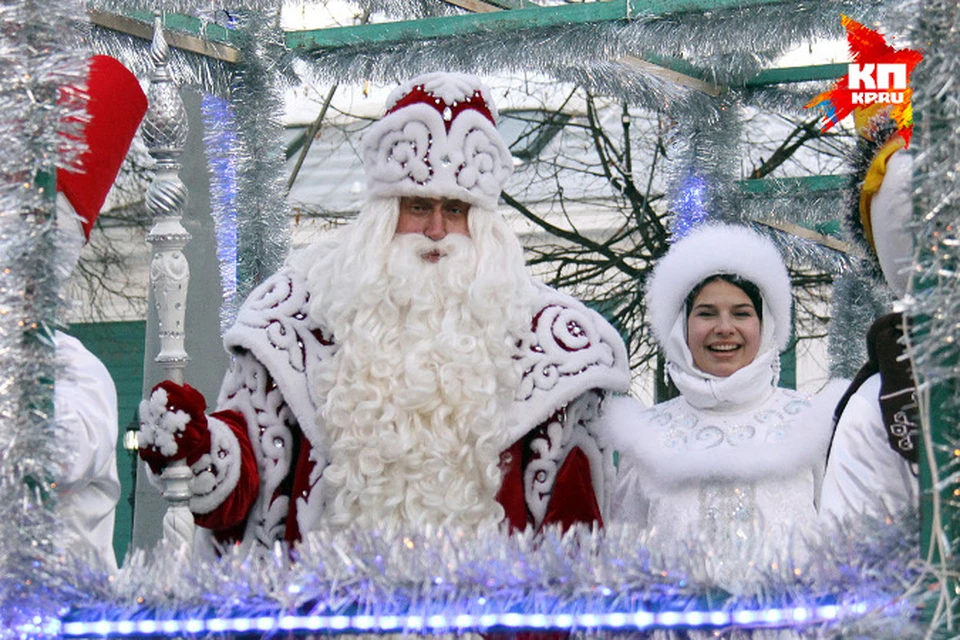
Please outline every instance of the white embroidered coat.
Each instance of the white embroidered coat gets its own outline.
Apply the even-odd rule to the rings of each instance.
[[[620,445],[620,460],[611,521],[636,523],[648,529],[650,545],[665,553],[682,553],[690,541],[700,549],[709,575],[722,583],[735,583],[748,578],[751,563],[760,570],[771,562],[802,561],[806,556],[807,543],[817,533],[817,499],[832,427],[830,415],[843,383],[830,386],[813,399],[789,389],[775,388],[759,401],[723,410],[698,409],[681,396],[642,411],[631,399],[617,398],[610,403],[605,421],[616,423]]]
[[[233,359],[219,394],[218,410],[209,421],[213,441],[210,454],[193,465],[195,497],[190,504],[199,524],[213,530],[219,539],[257,541],[269,547],[278,540],[294,541],[320,524],[324,512],[318,483],[326,463],[326,453],[312,390],[320,367],[338,348],[335,337],[324,327],[313,325],[308,313],[309,294],[301,276],[287,268],[267,280],[249,296],[224,342]],[[613,474],[610,458],[598,443],[595,431],[603,397],[607,391],[626,391],[630,382],[627,353],[619,335],[602,317],[577,301],[539,283],[531,315],[531,329],[516,348],[523,374],[507,419],[512,446],[502,454],[503,481],[498,497],[513,528],[599,519],[610,500],[605,493]]]

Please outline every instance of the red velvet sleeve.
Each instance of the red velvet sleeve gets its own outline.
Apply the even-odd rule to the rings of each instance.
[[[247,434],[246,420],[238,411],[224,410],[210,415],[228,426],[239,444],[240,472],[237,484],[220,506],[207,514],[195,514],[195,522],[200,526],[213,530],[219,540],[241,539],[247,515],[258,496],[259,488],[259,475],[257,463],[252,445]]]

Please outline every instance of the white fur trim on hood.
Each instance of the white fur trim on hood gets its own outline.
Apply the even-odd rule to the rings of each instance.
[[[686,297],[694,287],[709,276],[723,273],[739,276],[757,285],[765,303],[764,312],[772,313],[775,326],[775,342],[780,351],[788,345],[791,328],[792,293],[789,276],[778,249],[769,239],[746,227],[722,224],[707,224],[695,230],[675,243],[657,265],[648,283],[646,294],[651,327],[661,347],[665,347],[676,319],[682,313]]]

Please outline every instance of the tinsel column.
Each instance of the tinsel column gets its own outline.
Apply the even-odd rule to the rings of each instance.
[[[281,118],[283,111],[282,93],[280,89],[283,50],[279,20],[280,3],[242,11],[236,26],[243,35],[242,60],[235,74],[229,102],[237,123],[238,155],[236,172],[237,250],[237,282],[236,299],[242,301],[253,287],[278,269],[288,250],[288,214],[284,184],[285,165]]]
[[[738,165],[732,160],[738,156],[741,133],[739,106],[730,96],[722,96],[715,101],[708,101],[705,96],[697,95],[679,110],[677,132],[670,144],[669,157],[668,196],[670,200],[670,209],[674,215],[671,226],[672,239],[676,240],[708,219],[729,220],[735,215],[729,201],[733,184],[738,177],[730,168]]]
[[[220,280],[223,298],[220,310],[220,328],[223,333],[233,324],[239,303],[236,296],[237,288],[237,229],[238,217],[237,204],[237,171],[239,162],[237,156],[237,132],[236,119],[226,100],[211,94],[205,94],[202,103],[204,131],[204,144],[208,165],[210,169],[211,213],[214,219],[217,242],[217,257],[220,269]]]
[[[36,1],[6,2],[0,8],[0,60],[0,217],[0,367],[5,372],[0,391],[0,637],[39,631],[56,611],[65,589],[65,570],[56,551],[57,519],[53,506],[55,483],[60,462],[69,455],[56,438],[52,401],[55,361],[52,335],[58,314],[59,286],[55,274],[55,246],[53,170],[56,165],[72,166],[81,151],[80,144],[62,138],[57,131],[63,129],[62,118],[72,114],[57,105],[57,90],[64,85],[84,86],[88,61],[73,26],[84,20],[81,3]]]
[[[830,330],[828,337],[829,372],[831,378],[839,377],[853,378],[867,358],[866,347],[866,334],[873,322],[887,311],[890,297],[885,288],[861,269],[853,269],[840,274],[834,281],[832,296]]]
[[[923,178],[916,183],[915,217],[919,252],[912,295],[908,297],[908,310],[914,320],[909,351],[919,384],[919,400],[924,439],[921,510],[923,546],[933,564],[934,578],[941,597],[931,614],[931,628],[957,636],[957,597],[956,550],[959,534],[957,476],[960,451],[960,346],[957,339],[960,314],[960,276],[958,272],[960,253],[960,199],[957,194],[960,171],[960,102],[956,80],[960,77],[960,6],[953,0],[927,0],[913,4],[915,25],[912,36],[915,44],[923,48],[924,59],[917,67],[913,79],[916,121],[919,129],[915,174]]]

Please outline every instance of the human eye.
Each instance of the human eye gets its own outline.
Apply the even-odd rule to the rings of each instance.
[[[426,216],[431,214],[435,208],[433,204],[427,201],[420,201],[412,203],[411,202],[410,211],[413,215],[420,216]]]
[[[459,201],[451,201],[444,204],[444,209],[447,214],[453,216],[461,216],[466,215],[469,209],[469,205]]]

